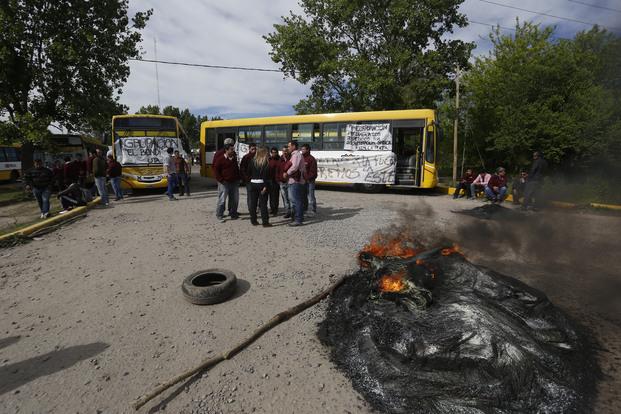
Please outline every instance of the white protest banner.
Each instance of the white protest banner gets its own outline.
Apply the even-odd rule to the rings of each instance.
[[[396,158],[394,153],[386,151],[369,152],[353,154],[338,152],[316,152],[312,155],[316,157],[318,169],[318,176],[317,181],[324,182],[355,183],[380,184],[395,184]]]
[[[178,150],[185,158],[185,152],[182,146],[179,138],[171,137],[119,137],[116,142],[116,148],[117,160],[122,164],[155,164],[162,163],[166,154],[167,148],[171,147],[175,150]]]
[[[390,123],[376,123],[374,124],[347,124],[344,144],[344,150],[375,151],[392,151],[392,137],[390,131]]]
[[[244,143],[236,142],[235,146],[235,150],[237,158],[238,163],[241,163],[241,159],[249,152],[249,145]]]

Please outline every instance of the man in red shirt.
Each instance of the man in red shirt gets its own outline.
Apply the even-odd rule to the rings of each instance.
[[[215,152],[214,155],[212,162],[212,165],[215,165],[216,161],[223,156],[224,156],[225,151],[224,147],[222,147]],[[223,143],[224,146],[229,145],[234,145],[235,141],[231,138],[226,138]]]
[[[227,198],[229,199],[228,204],[229,215],[233,220],[238,218],[239,187],[240,173],[235,155],[234,146],[229,143],[224,146],[225,151],[222,157],[218,158],[214,165],[214,171],[216,179],[218,183],[218,198],[216,212],[216,217],[222,222],[224,222],[224,211]]]
[[[496,174],[492,175],[484,191],[488,199],[494,203],[502,203],[504,199],[507,192],[507,181],[506,172],[503,167],[498,167]]]
[[[462,178],[460,182],[455,190],[453,198],[456,199],[458,198],[461,191],[463,189],[466,196],[469,199],[473,198],[473,195],[471,193],[471,186],[475,179],[472,169],[468,168]]]
[[[311,148],[309,144],[302,144],[301,151],[305,165],[305,177],[303,204],[305,212],[310,208],[309,216],[313,217],[316,213],[315,183],[318,174],[317,169],[317,161],[311,154]]]

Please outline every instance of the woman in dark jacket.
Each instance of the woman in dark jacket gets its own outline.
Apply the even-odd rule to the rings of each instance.
[[[261,147],[257,149],[256,154],[250,162],[247,170],[250,181],[248,188],[248,200],[249,210],[252,225],[258,225],[257,216],[257,203],[261,212],[262,224],[265,227],[270,227],[267,203],[271,177],[270,172],[268,156],[268,152],[266,147]]]

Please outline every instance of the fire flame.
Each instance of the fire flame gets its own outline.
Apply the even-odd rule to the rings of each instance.
[[[441,254],[444,256],[448,256],[456,253],[461,254],[459,247],[457,244],[454,244],[453,247],[449,248],[446,248],[441,250]]]
[[[396,235],[388,235],[380,233],[377,233],[373,235],[369,243],[363,247],[361,253],[368,253],[374,256],[383,258],[388,257],[410,258],[419,253],[414,247],[417,243],[403,232]]]
[[[405,276],[405,272],[401,272],[382,276],[379,282],[379,290],[382,292],[398,292],[402,291],[405,287],[405,282],[404,284],[403,277]]]

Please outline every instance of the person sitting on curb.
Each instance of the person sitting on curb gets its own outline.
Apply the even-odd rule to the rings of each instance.
[[[24,178],[26,183],[25,189],[32,192],[38,203],[41,213],[40,218],[44,219],[50,216],[50,205],[51,187],[54,180],[54,173],[49,169],[43,166],[43,163],[41,159],[34,159],[34,168],[27,171]]]
[[[68,213],[67,212],[78,206],[85,206],[87,203],[82,189],[79,185],[78,182],[74,182],[68,187],[64,190],[58,193],[57,197],[59,199],[63,209],[60,214]]]
[[[453,199],[456,199],[461,196],[459,195],[462,189],[463,189],[467,199],[473,198],[471,190],[471,186],[475,179],[474,173],[473,173],[472,169],[468,168],[462,178],[454,192]]]
[[[494,203],[499,203],[499,204],[503,202],[507,192],[507,181],[506,172],[503,167],[499,167],[496,173],[490,179],[485,189],[485,194],[488,199]]]
[[[484,190],[488,183],[491,177],[491,175],[484,170],[475,178],[471,185],[471,196],[476,199],[477,193]]]

